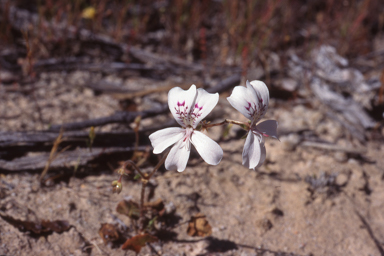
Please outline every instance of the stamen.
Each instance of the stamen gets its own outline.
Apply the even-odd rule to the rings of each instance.
[[[193,135],[194,129],[191,127],[187,127],[185,130],[185,135],[183,139],[183,141],[180,148],[186,147],[186,148],[189,152],[190,148],[191,140],[192,133]]]
[[[176,112],[177,117],[184,125],[184,127],[188,125],[189,121],[188,120],[189,117],[188,116],[189,113],[188,112],[189,107],[187,105],[186,107],[185,99],[181,104],[178,100],[176,106],[178,107],[174,107],[174,108]]]
[[[199,106],[199,105],[197,102],[194,106],[194,107],[191,112],[190,117],[190,125],[193,126],[195,125],[196,119],[200,117],[201,115],[201,111],[203,108],[203,106]]]

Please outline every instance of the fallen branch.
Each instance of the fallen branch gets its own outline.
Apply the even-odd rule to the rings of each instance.
[[[338,146],[339,145],[321,143],[309,141],[305,141],[300,144],[300,145],[305,147],[309,147],[326,150],[335,151],[341,151],[347,153],[354,154],[358,154],[358,155],[366,153],[366,149],[360,148],[350,148]]]
[[[73,57],[67,58],[54,58],[42,60],[38,60],[33,66],[35,71],[42,71],[46,72],[55,71],[64,71],[81,70],[85,70],[95,72],[95,71],[102,72],[114,72],[127,70],[138,71],[147,71],[145,72],[154,71],[165,71],[164,67],[161,66],[149,67],[143,64],[135,63],[111,62],[103,63],[87,63],[83,58]]]
[[[88,148],[78,148],[72,151],[65,151],[58,154],[56,158],[52,160],[50,164],[50,168],[65,167],[81,166],[86,164],[90,161],[95,159],[100,156],[106,154],[118,153],[123,152],[131,152],[135,151],[135,147],[113,147],[109,148],[93,148],[91,153]],[[44,168],[46,164],[50,157],[50,153],[46,152],[41,153],[34,153],[33,155],[29,155],[14,159],[12,161],[2,160],[0,158],[0,170],[7,171],[19,171],[36,170],[40,170]],[[146,146],[141,146],[137,149],[143,152],[146,148]]]
[[[165,113],[168,109],[168,105],[164,104],[157,109],[145,111],[137,112],[118,112],[110,116],[106,117],[99,118],[78,122],[69,123],[60,125],[52,125],[49,131],[58,131],[63,128],[64,130],[69,131],[74,130],[78,130],[86,128],[93,126],[95,127],[113,123],[124,123],[128,124],[134,121],[137,116],[141,116],[143,119]]]

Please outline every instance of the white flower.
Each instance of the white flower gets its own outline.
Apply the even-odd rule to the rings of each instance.
[[[233,91],[230,97],[227,98],[231,105],[251,121],[250,125],[250,129],[246,139],[242,155],[243,161],[243,165],[251,169],[262,165],[266,156],[266,150],[264,144],[264,137],[272,137],[277,139],[277,121],[273,120],[267,120],[257,124],[257,123],[265,114],[267,110],[269,101],[269,92],[267,86],[261,81],[254,80],[250,82],[246,81],[246,87],[242,86],[236,86]]]
[[[165,168],[168,170],[176,170],[180,172],[185,170],[190,153],[191,142],[205,162],[212,165],[217,165],[221,160],[223,155],[223,151],[217,143],[199,131],[195,130],[200,121],[208,115],[216,105],[219,99],[218,93],[211,94],[200,88],[196,90],[196,86],[192,85],[189,90],[183,90],[178,87],[172,88],[168,94],[168,103],[170,111],[176,120],[183,128],[176,127],[163,129],[151,134],[149,138],[154,149],[152,153],[158,154],[164,151],[165,149],[174,144],[165,161]]]

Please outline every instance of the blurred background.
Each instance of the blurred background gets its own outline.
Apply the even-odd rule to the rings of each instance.
[[[213,128],[208,134],[224,148],[224,159],[217,167],[207,166],[193,150],[188,167],[184,174],[175,174],[161,168],[154,179],[148,201],[160,197],[168,207],[168,217],[153,234],[161,240],[155,249],[146,248],[148,254],[161,250],[196,255],[229,255],[233,252],[247,255],[384,255],[384,185],[384,146],[384,0],[193,0],[0,0],[0,200],[0,233],[0,254],[19,255],[21,247],[27,255],[57,255],[66,249],[74,255],[95,255],[104,239],[99,229],[101,223],[111,223],[117,227],[122,238],[112,247],[100,247],[111,255],[123,252],[117,248],[136,232],[129,217],[120,215],[114,209],[122,198],[139,199],[140,182],[134,179],[134,170],[124,178],[125,186],[121,195],[112,194],[111,184],[122,161],[132,159],[147,173],[160,160],[153,152],[147,135],[165,127],[176,126],[176,122],[170,117],[167,102],[167,91],[176,86],[186,89],[193,84],[210,92],[220,92],[219,106],[207,117],[209,121],[221,121],[225,118],[246,121],[226,101],[234,86],[244,85],[246,80],[262,80],[268,85],[271,98],[266,118],[278,120],[280,141],[266,140],[267,160],[257,171],[249,171],[240,164],[244,131],[235,127]],[[77,228],[58,234],[52,231],[45,241],[21,234],[10,217],[18,219],[65,219]],[[213,228],[213,237],[192,241],[185,233],[183,224],[197,212],[204,212]]]
[[[156,53],[169,54],[191,61],[205,62],[209,65],[219,66],[234,65],[246,67],[254,62],[262,62],[261,52],[266,55],[269,50],[282,55],[289,49],[299,47],[305,52],[320,44],[332,44],[342,56],[352,58],[369,53],[380,48],[384,25],[383,3],[377,0],[313,1],[296,0],[288,1],[269,0],[219,1],[202,0],[198,1],[173,0],[165,1],[106,1],[79,0],[75,1],[24,1],[20,0],[12,1],[1,0],[1,37],[2,47],[12,46],[18,50],[19,58],[26,57],[27,48],[25,34],[29,35],[29,48],[34,59],[90,55],[88,47],[95,49],[97,45],[92,46],[91,42],[79,42],[79,30],[85,29],[94,34],[107,36],[115,42],[130,46],[139,46]],[[128,57],[104,50],[99,57],[108,57],[112,60],[130,62]]]
[[[44,1],[2,0],[0,8],[0,74],[2,101],[15,91],[32,85],[43,76],[45,78],[55,72],[67,72],[72,76],[75,71],[88,71],[86,78],[82,73],[73,79],[81,79],[96,92],[120,92],[126,90],[139,90],[134,84],[122,89],[125,80],[137,76],[163,81],[171,77],[179,83],[188,79],[194,83],[209,87],[234,74],[240,74],[243,79],[264,79],[271,90],[272,96],[285,99],[300,96],[300,87],[305,83],[294,76],[295,81],[282,79],[291,76],[290,61],[300,59],[314,61],[313,50],[325,45],[333,47],[332,51],[349,61],[335,64],[358,68],[366,79],[376,84],[370,87],[380,96],[371,99],[366,108],[377,118],[382,118],[383,102],[383,91],[378,83],[384,63],[384,4],[379,0],[311,1],[298,0],[286,1],[271,0],[217,1],[202,0],[198,1],[170,0],[166,1],[84,1]],[[39,129],[45,129],[56,120],[42,113],[45,106],[39,106],[38,114]],[[100,81],[112,75],[121,80],[110,86],[101,85],[89,80],[96,77]],[[10,118],[9,109],[2,107],[0,111],[1,119]],[[340,90],[351,97],[352,91],[344,87]],[[126,102],[120,101],[121,110],[129,109]],[[30,125],[25,124],[21,128],[33,129]],[[344,79],[353,79],[344,75]],[[2,130],[10,130],[3,126]]]

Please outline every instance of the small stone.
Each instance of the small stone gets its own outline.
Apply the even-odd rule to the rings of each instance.
[[[261,219],[256,222],[256,226],[263,232],[261,233],[264,233],[271,229],[272,229],[273,225],[269,219],[268,218],[265,218]]]
[[[347,184],[345,183],[347,183],[349,179],[349,175],[348,175],[344,173],[340,173],[336,178],[336,184],[339,186],[343,186]]]
[[[300,143],[301,139],[301,137],[297,134],[290,134],[287,136],[281,137],[281,139],[280,139],[282,143],[283,149],[286,151],[291,151],[295,150],[296,146]]]
[[[89,97],[93,97],[94,95],[93,90],[89,89],[90,88],[85,88],[83,92],[84,96]]]
[[[292,111],[295,116],[297,116],[301,117],[306,115],[307,111],[307,109],[302,105],[298,105],[294,107]]]
[[[327,127],[325,123],[321,123],[323,124],[318,124],[320,125],[316,126],[315,131],[317,134],[322,135],[327,133]]]
[[[1,82],[6,84],[15,82],[17,79],[17,77],[11,73],[12,72],[2,70],[1,72],[0,70],[0,80]]]
[[[34,184],[33,186],[32,184],[31,191],[35,193],[39,190],[40,186],[36,184]]]
[[[168,203],[164,206],[165,210],[165,213],[168,215],[175,213],[176,209],[176,207],[172,201]]]
[[[278,217],[282,217],[284,216],[284,212],[280,209],[276,207],[272,209],[271,212],[274,216]]]
[[[333,123],[329,125],[328,132],[334,140],[335,140],[339,138],[344,135],[344,130],[341,126],[340,124]]]
[[[324,117],[324,115],[320,112],[313,112],[310,116],[309,114],[308,122],[310,127],[315,128]]]
[[[264,70],[261,66],[257,66],[255,67],[249,68],[247,72],[247,77],[249,81],[256,80],[260,80],[261,77],[265,74]]]
[[[347,162],[348,158],[347,154],[344,152],[336,152],[334,155],[334,159],[339,162],[342,163],[343,163]]]
[[[298,84],[297,80],[295,80],[291,78],[284,78],[286,79],[282,79],[281,83],[281,87],[285,90],[291,92],[295,91],[296,89],[297,91]]]

